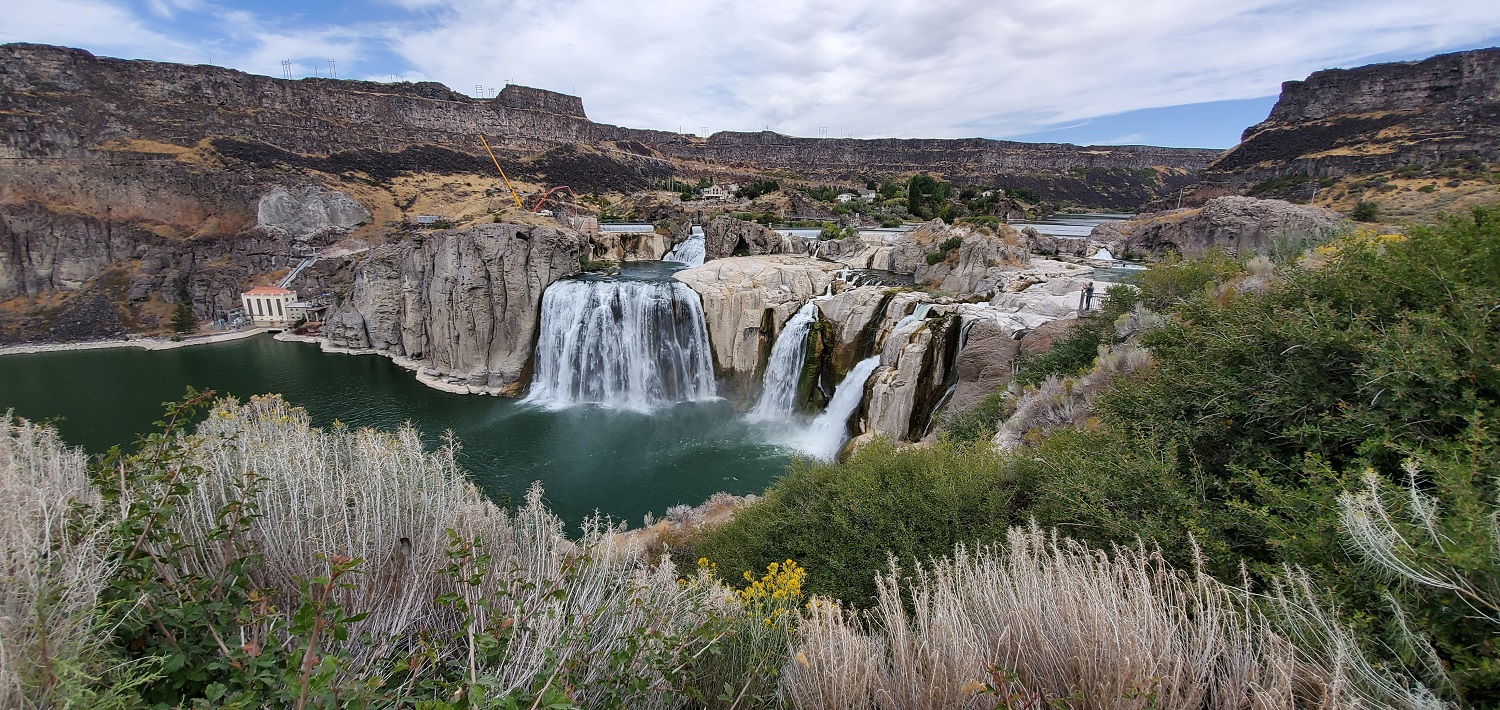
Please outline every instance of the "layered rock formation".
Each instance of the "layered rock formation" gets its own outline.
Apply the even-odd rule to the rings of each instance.
[[[1230,253],[1263,251],[1278,240],[1295,240],[1320,239],[1346,228],[1347,223],[1342,216],[1329,210],[1282,201],[1231,196],[1212,199],[1199,208],[1189,208],[1147,215],[1129,221],[1101,223],[1091,231],[1090,240],[1106,244],[1114,255],[1145,254],[1160,256],[1170,251],[1189,256],[1202,254],[1213,248],[1221,248]]]
[[[613,261],[640,261],[659,260],[673,247],[673,237],[653,231],[654,232],[601,232],[590,235],[591,246],[589,252],[591,259]]]
[[[804,303],[828,291],[839,265],[796,256],[770,255],[751,257],[732,257],[709,261],[701,266],[677,272],[674,277],[700,294],[718,374],[731,380],[739,392],[752,392],[758,380],[765,357],[783,325]]]
[[[465,230],[443,231],[411,238],[399,244],[372,250],[358,262],[353,287],[347,298],[328,319],[324,329],[328,348],[386,354],[419,366],[422,379],[462,391],[517,395],[525,386],[536,335],[542,292],[555,280],[579,273],[579,258],[588,246],[584,235],[563,228],[493,223]]]
[[[1291,175],[1326,176],[1376,172],[1410,164],[1428,164],[1471,155],[1489,161],[1500,161],[1500,47],[1434,56],[1423,61],[1390,63],[1315,72],[1305,80],[1284,82],[1281,95],[1267,120],[1245,130],[1240,144],[1206,166],[1204,178],[1249,183]]]
[[[782,253],[786,250],[786,241],[781,234],[761,224],[729,217],[718,217],[709,222],[704,228],[705,238],[705,258],[709,260],[733,256],[757,256]]]

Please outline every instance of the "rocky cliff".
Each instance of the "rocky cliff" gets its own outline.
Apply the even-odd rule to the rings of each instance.
[[[320,236],[351,236],[368,244],[387,242],[413,214],[433,214],[457,223],[506,208],[505,190],[475,135],[486,135],[522,191],[536,198],[547,185],[569,184],[576,190],[630,192],[679,174],[698,175],[734,163],[738,172],[799,170],[809,176],[929,171],[957,180],[1059,178],[1086,203],[1092,195],[1139,203],[1145,168],[1164,179],[1184,179],[1211,157],[1208,152],[1134,147],[1081,147],[980,140],[828,140],[723,132],[707,139],[593,123],[577,97],[512,85],[491,100],[469,98],[440,85],[319,79],[283,80],[215,67],[103,58],[80,50],[28,44],[0,45],[0,300],[23,298],[0,327],[26,336],[51,294],[85,291],[108,272],[129,282],[124,291],[149,294],[143,305],[116,304],[129,327],[149,327],[170,310],[184,282],[200,318],[213,319],[233,305],[233,291],[254,280],[271,281],[300,254],[327,246]],[[603,253],[623,257],[654,253],[661,244],[602,245]],[[141,257],[159,265],[142,277]],[[325,225],[345,231],[343,235],[323,234]]]
[[[777,335],[790,317],[809,300],[828,291],[839,265],[796,256],[769,255],[763,256],[722,258],[710,261],[701,266],[677,272],[674,277],[692,288],[701,298],[716,367],[719,375],[730,380],[738,392],[754,394],[757,390],[765,359]]]
[[[555,280],[579,273],[579,258],[589,245],[585,236],[569,229],[513,224],[496,224],[415,236],[400,243],[372,250],[356,263],[353,288],[324,326],[328,348],[385,354],[417,367],[423,379],[459,391],[517,395],[526,385],[535,342],[542,292]]]
[[[1488,161],[1500,161],[1500,47],[1434,56],[1423,61],[1392,63],[1316,72],[1304,80],[1284,82],[1281,95],[1267,120],[1246,129],[1240,144],[1207,166],[1205,174],[1212,179],[1234,178],[1251,182],[1294,174],[1322,177],[1375,172],[1414,163],[1436,163],[1472,155]]]

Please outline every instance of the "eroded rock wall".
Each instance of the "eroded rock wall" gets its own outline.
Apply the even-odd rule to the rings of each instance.
[[[542,293],[553,281],[579,273],[579,257],[588,246],[586,236],[564,228],[494,223],[463,230],[441,231],[410,238],[402,243],[373,250],[357,263],[354,284],[347,298],[328,319],[323,331],[329,347],[382,353],[415,361],[430,369],[426,374],[475,392],[518,394],[525,386],[537,330]]]
[[[701,266],[677,272],[673,277],[691,287],[701,298],[718,375],[729,379],[738,392],[754,393],[765,359],[780,329],[793,314],[812,298],[828,291],[839,265],[796,256],[768,255],[714,259]]]

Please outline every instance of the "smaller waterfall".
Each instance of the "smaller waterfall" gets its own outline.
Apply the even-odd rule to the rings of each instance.
[[[691,231],[689,238],[673,247],[663,258],[664,261],[672,261],[686,264],[690,266],[700,266],[704,263],[706,254],[706,239],[702,228],[694,226]]]
[[[844,442],[848,419],[863,401],[865,384],[878,365],[880,359],[877,354],[858,363],[837,386],[827,408],[803,431],[796,435],[791,445],[808,455],[823,460],[834,460]]]
[[[918,320],[925,319],[932,309],[933,304],[924,302],[917,305],[912,314],[907,315],[900,320],[892,330],[893,332],[909,324]]]
[[[1110,250],[1106,247],[1101,247],[1091,256],[1087,259],[1095,261],[1114,261],[1115,258]]]
[[[639,410],[677,402],[715,398],[715,386],[707,332],[699,298],[687,285],[674,282],[565,280],[554,283],[543,293],[541,323],[535,353],[535,372],[526,401],[554,407],[588,403]]]
[[[774,344],[764,374],[762,392],[748,416],[753,421],[779,420],[789,417],[793,411],[798,385],[804,364],[808,334],[819,310],[815,302],[809,302],[800,309],[786,323]]]

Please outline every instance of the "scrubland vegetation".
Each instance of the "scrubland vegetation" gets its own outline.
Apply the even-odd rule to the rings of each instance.
[[[1239,260],[1222,255],[1158,266],[1046,355],[1026,360],[1013,388],[946,420],[936,445],[902,450],[876,441],[838,464],[797,463],[759,502],[662,558],[596,520],[570,538],[534,492],[514,511],[490,504],[455,465],[455,441],[427,451],[413,430],[312,429],[305,415],[276,398],[211,403],[201,394],[168,408],[161,432],[92,463],[46,427],[5,417],[0,429],[0,705],[7,707],[451,707],[1220,708],[1500,706],[1500,468],[1494,422],[1500,399],[1500,208],[1397,236],[1358,231],[1300,255]]]

